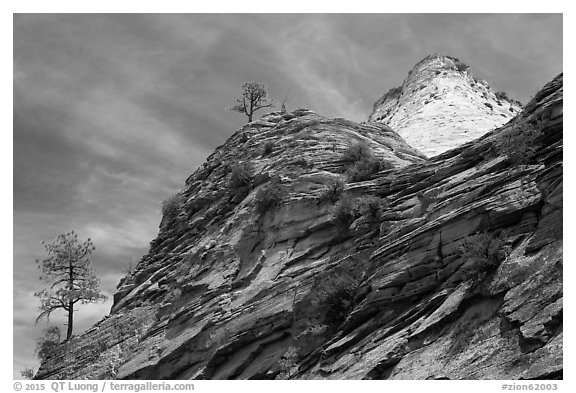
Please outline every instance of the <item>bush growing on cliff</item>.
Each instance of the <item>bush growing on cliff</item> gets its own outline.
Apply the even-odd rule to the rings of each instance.
[[[372,175],[380,171],[388,169],[392,169],[394,166],[390,162],[370,156],[354,163],[348,167],[346,173],[350,181],[356,182],[368,180]]]
[[[499,154],[507,156],[510,163],[514,166],[530,163],[534,158],[534,156],[540,146],[539,140],[542,134],[542,125],[531,125],[526,122],[521,122],[503,133],[498,150]]]
[[[466,71],[469,67],[468,65],[462,62],[459,58],[451,56],[446,56],[449,58],[454,62],[456,70],[462,72]]]
[[[342,160],[348,164],[348,168],[346,171],[349,180],[354,182],[368,180],[373,174],[386,169],[390,169],[394,167],[392,163],[374,157],[371,149],[366,142],[363,141],[355,143],[346,149],[342,156]]]
[[[362,216],[371,221],[380,221],[384,213],[388,208],[388,204],[384,199],[374,196],[363,196],[356,199],[344,194],[337,202],[334,206],[332,212],[333,219],[337,226],[343,229],[347,229],[358,218]]]
[[[269,155],[273,151],[274,143],[273,141],[267,141],[264,143],[263,150],[263,156]]]
[[[374,196],[363,196],[358,198],[356,202],[357,209],[360,215],[372,221],[380,221],[384,212],[388,209],[388,204],[384,199]]]
[[[288,192],[285,186],[281,185],[279,182],[272,182],[259,189],[255,197],[256,209],[260,214],[264,214],[268,210],[275,207],[287,196]]]
[[[248,186],[251,184],[253,178],[251,165],[247,162],[243,162],[241,163],[237,163],[232,166],[231,175],[230,179],[229,184],[231,188],[240,188]]]
[[[482,232],[467,237],[459,244],[459,253],[462,258],[466,260],[475,259],[481,260],[485,266],[493,266],[498,264],[506,258],[506,239],[505,235],[502,231],[497,235],[486,232]]]
[[[183,197],[178,193],[167,198],[162,204],[162,212],[164,216],[171,218],[175,218],[178,214],[178,210],[181,208],[185,201]]]
[[[349,180],[353,182],[368,180],[372,174],[378,172],[379,168],[379,161],[373,157],[367,157],[363,159],[355,162],[347,168],[346,174]]]
[[[366,142],[362,141],[351,145],[346,149],[342,155],[342,160],[347,163],[354,163],[362,160],[366,158],[372,157],[372,150]]]
[[[22,378],[31,380],[34,376],[34,370],[31,368],[27,368],[19,372],[21,373]]]
[[[332,330],[337,329],[346,319],[353,306],[354,293],[351,289],[343,288],[337,291],[327,298],[327,310],[324,321],[327,326]]]
[[[506,92],[502,91],[499,91],[495,93],[496,98],[499,100],[503,100],[510,101],[510,98],[508,97]]]
[[[464,63],[460,62],[456,64],[456,69],[461,72],[467,71],[466,70],[470,67]]]
[[[319,202],[328,201],[332,203],[336,203],[344,191],[345,185],[343,181],[339,179],[330,181],[327,186],[319,196]]]
[[[500,91],[495,93],[496,98],[500,101],[507,101],[507,102],[515,104],[519,106],[522,106],[522,103],[509,97],[506,92],[502,91]]]
[[[339,228],[343,229],[347,229],[354,221],[358,215],[355,202],[349,195],[343,195],[334,206],[332,212],[333,219],[335,223]]]
[[[36,353],[38,357],[42,362],[49,358],[53,357],[58,356],[62,354],[61,341],[61,334],[60,329],[56,326],[51,326],[44,330],[44,336],[38,339],[36,345]]]

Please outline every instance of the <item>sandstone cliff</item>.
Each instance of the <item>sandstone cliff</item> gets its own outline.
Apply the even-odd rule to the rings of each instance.
[[[110,315],[62,346],[62,353],[45,361],[35,378],[218,379],[384,379],[510,379],[560,378],[562,374],[562,75],[545,86],[513,121],[473,141],[428,160],[381,121],[359,124],[341,119],[327,119],[305,109],[289,113],[271,113],[239,130],[187,179],[183,189],[166,208],[157,239],[132,273],[121,280]],[[349,146],[362,146],[376,163],[363,181],[351,181]],[[520,158],[508,146],[524,134],[531,143]],[[487,245],[487,259],[464,245]]]
[[[430,55],[416,64],[400,87],[391,89],[376,102],[369,120],[382,122],[398,133],[411,145],[431,157],[481,136],[488,131],[507,122],[521,110],[519,102],[508,98],[505,94],[493,92],[486,81],[476,79],[469,74],[467,66],[454,57]]]

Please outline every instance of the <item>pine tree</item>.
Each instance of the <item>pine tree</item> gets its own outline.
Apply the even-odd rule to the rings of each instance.
[[[53,241],[48,243],[42,242],[48,255],[44,260],[35,260],[41,273],[40,279],[51,285],[49,289],[44,289],[34,294],[41,300],[40,313],[36,320],[37,323],[43,317],[49,318],[52,312],[61,309],[67,313],[67,341],[72,336],[73,326],[74,306],[78,303],[85,304],[107,300],[105,296],[100,292],[100,282],[90,264],[89,256],[95,249],[90,239],[82,243],[79,243],[77,234],[72,231],[60,235]]]
[[[229,108],[229,110],[242,113],[248,116],[248,122],[252,122],[254,112],[259,109],[274,106],[274,102],[268,99],[268,95],[264,85],[256,82],[247,82],[242,85],[243,92],[241,97],[234,98],[237,104]]]

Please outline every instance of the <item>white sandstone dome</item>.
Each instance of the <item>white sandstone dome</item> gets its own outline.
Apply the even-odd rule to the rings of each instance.
[[[398,133],[412,146],[431,157],[475,139],[489,131],[506,123],[521,110],[520,102],[508,99],[505,94],[493,92],[486,82],[474,78],[466,72],[468,67],[456,58],[447,56],[429,55],[414,66],[401,86],[390,90],[376,102],[368,121],[385,123]]]

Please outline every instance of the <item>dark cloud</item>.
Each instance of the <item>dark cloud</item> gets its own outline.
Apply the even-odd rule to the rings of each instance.
[[[23,105],[21,100],[16,99],[13,118],[14,144],[14,165],[13,169],[14,183],[14,210],[24,209],[55,212],[71,205],[76,194],[75,185],[80,179],[80,174],[76,167],[70,164],[78,160],[75,147],[59,134],[58,124],[65,124],[67,120],[67,112],[58,108],[35,105]]]
[[[212,151],[245,123],[241,115],[226,111],[244,81],[263,81],[278,102],[288,95],[289,108],[309,108],[327,116],[366,120],[374,101],[386,90],[399,85],[415,63],[429,53],[456,55],[471,66],[472,73],[488,80],[495,90],[504,90],[524,102],[562,69],[562,16],[558,14],[445,15],[441,14],[237,14],[163,14],[159,15],[101,14],[14,15],[14,127],[13,132],[14,170],[14,374],[35,364],[33,352],[35,338],[41,333],[42,326],[32,326],[38,304],[32,293],[43,286],[38,281],[34,260],[44,255],[40,242],[74,228],[83,238],[91,237],[97,246],[92,262],[102,278],[102,288],[111,297],[121,276],[130,263],[135,264],[157,232],[161,201],[175,192]],[[104,304],[87,307],[78,314],[77,332],[84,329],[110,310],[111,300]]]

